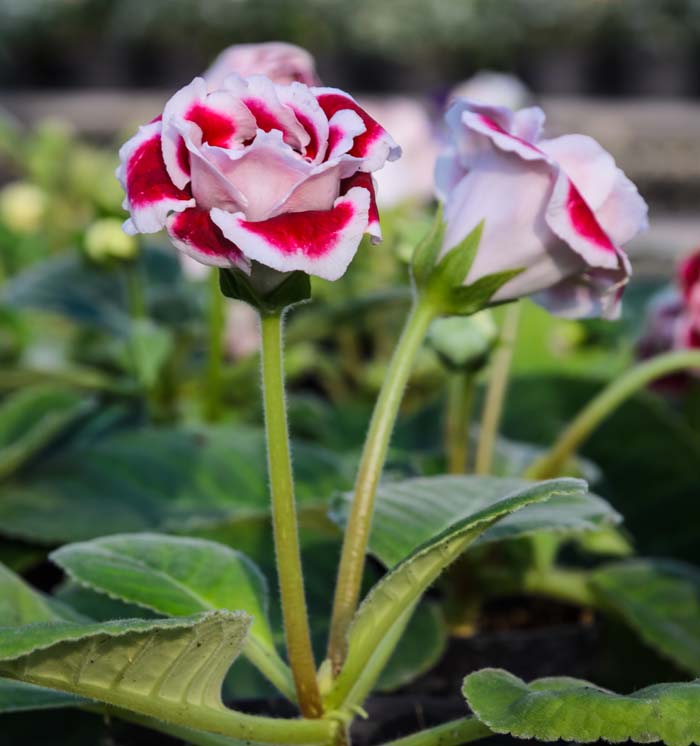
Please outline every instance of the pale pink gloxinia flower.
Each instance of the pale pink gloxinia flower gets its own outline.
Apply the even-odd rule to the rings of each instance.
[[[392,137],[347,94],[334,88],[311,88],[299,82],[281,86],[260,75],[245,78],[229,75],[221,88],[211,92],[201,77],[179,91],[166,103],[162,116],[144,126],[120,150],[121,165],[116,172],[126,192],[125,207],[131,215],[124,225],[128,233],[154,233],[165,227],[175,247],[204,264],[249,272],[253,260],[281,272],[299,270],[334,281],[344,273],[366,231],[377,241],[381,236],[371,173],[401,154]]]
[[[622,246],[647,226],[647,207],[636,188],[597,141],[580,134],[543,140],[544,113],[534,106],[515,113],[506,108],[483,105],[461,99],[453,104],[446,115],[451,140],[441,155],[436,168],[436,192],[445,205],[446,232],[443,254],[462,240],[483,220],[483,237],[466,282],[471,283],[489,274],[523,268],[522,273],[508,282],[494,295],[494,301],[506,301],[529,295],[554,313],[572,318],[597,315],[613,318],[618,314],[621,295],[630,275],[630,265]]]
[[[296,45],[284,42],[265,42],[267,43],[233,45],[221,52],[209,69],[202,75],[211,91],[222,87],[226,77],[232,73],[236,73],[242,77],[248,77],[252,75],[264,75],[275,83],[284,84],[299,82],[309,86],[319,85],[320,81],[316,73],[314,59],[308,51]]]

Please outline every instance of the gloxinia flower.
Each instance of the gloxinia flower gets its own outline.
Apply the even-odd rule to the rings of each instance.
[[[486,275],[520,268],[524,271],[501,287],[492,300],[505,301],[529,295],[553,312],[570,318],[598,315],[614,318],[618,314],[620,297],[630,274],[630,264],[621,247],[647,226],[647,206],[632,183],[615,164],[614,160],[594,139],[581,135],[567,135],[553,139],[542,139],[544,113],[536,106],[515,112],[505,108],[482,105],[462,99],[453,104],[446,117],[450,132],[450,142],[438,160],[436,179],[437,196],[445,202],[446,231],[443,253],[454,247],[484,220],[483,237],[466,282],[471,283]]]
[[[166,104],[162,116],[142,127],[120,150],[121,164],[117,172],[126,193],[125,206],[132,216],[124,223],[127,233],[153,233],[165,227],[175,246],[204,264],[250,271],[252,259],[280,272],[299,270],[334,281],[344,273],[366,231],[376,241],[381,238],[371,173],[401,154],[390,135],[345,92],[331,88],[310,88],[303,84],[279,85],[262,76],[240,77],[233,74],[219,90],[209,91],[203,78],[198,78],[175,94]]]
[[[221,52],[211,66],[202,76],[212,91],[222,87],[225,80],[232,72],[244,77],[255,75],[264,75],[275,83],[284,84],[299,82],[312,87],[320,84],[315,68],[314,59],[308,51],[296,45],[284,42],[268,42],[264,43],[233,45]]]
[[[644,359],[673,350],[692,349],[700,349],[700,249],[683,260],[679,266],[676,278],[676,286],[653,299],[648,308],[644,333],[637,346],[638,355]]]

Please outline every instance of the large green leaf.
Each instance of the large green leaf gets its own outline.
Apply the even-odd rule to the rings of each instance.
[[[148,428],[104,438],[94,445],[74,449],[53,458],[24,480],[11,481],[0,486],[0,533],[45,544],[56,544],[85,540],[112,533],[155,531],[174,533],[204,532],[257,521],[267,522],[270,510],[264,437],[259,429],[227,426],[207,427],[176,428]],[[336,487],[349,487],[350,477],[345,462],[320,447],[298,443],[294,448],[297,494],[302,510],[318,507]]]
[[[399,642],[381,674],[376,687],[378,691],[389,692],[412,682],[419,676],[432,668],[442,656],[448,644],[448,630],[440,605],[432,601],[423,601],[416,609],[404,631]]]
[[[463,692],[470,707],[481,722],[497,733],[507,733],[520,738],[532,738],[542,741],[566,740],[587,743],[603,740],[616,743],[629,740],[640,743],[661,741],[668,746],[685,746],[700,742],[700,682],[674,683],[655,685],[625,696],[616,694],[584,681],[563,677],[541,679],[527,684],[506,671],[495,669],[485,669],[466,676]]]
[[[506,494],[528,489],[533,483],[523,479],[509,478],[441,475],[385,483],[378,489],[368,550],[388,567],[393,567],[420,546],[446,531],[452,526],[489,507]],[[479,543],[513,538],[538,531],[593,531],[620,521],[620,516],[603,499],[580,492],[553,496],[544,504],[534,503],[505,517],[478,537]],[[334,501],[331,516],[341,527],[346,524],[352,494],[344,494]]]
[[[7,568],[0,564],[0,626],[5,627],[19,626],[37,622],[64,620],[77,620],[82,617],[67,606],[33,589],[18,576]]]
[[[355,692],[363,692],[367,689],[362,672],[375,672],[371,662],[383,639],[391,635],[396,625],[406,623],[405,614],[419,599],[445,568],[464,552],[466,548],[500,520],[508,515],[529,505],[550,500],[555,497],[579,495],[585,491],[586,484],[579,480],[565,479],[534,483],[527,483],[485,478],[482,485],[485,499],[477,502],[471,512],[463,513],[438,533],[431,535],[428,542],[408,550],[397,566],[372,589],[358,610],[349,632],[347,658],[328,698],[329,705],[337,707],[343,703],[360,704],[354,701]],[[425,492],[425,502],[430,503],[432,495],[429,490]],[[500,491],[495,488],[498,481],[501,486]]]
[[[92,699],[122,709],[177,725],[261,743],[273,741],[295,744],[325,743],[332,735],[334,724],[315,721],[293,721],[250,716],[228,710],[221,702],[221,688],[224,676],[242,649],[251,619],[247,614],[240,612],[216,611],[183,618],[159,620],[123,620],[98,624],[44,623],[0,630],[0,673],[7,677]]]
[[[0,713],[4,713],[64,708],[84,704],[86,700],[77,696],[17,681],[0,678]]]
[[[294,688],[290,673],[276,651],[267,616],[268,591],[266,578],[246,556],[223,545],[206,540],[151,534],[126,534],[106,537],[63,547],[52,554],[51,558],[64,569],[74,581],[129,603],[134,603],[168,616],[182,616],[216,609],[245,610],[253,619],[244,654],[289,697],[294,698]]]
[[[92,398],[78,391],[61,386],[49,385],[38,385],[26,388],[5,398],[0,405],[0,478],[6,477],[26,463],[33,455],[46,446],[68,426],[92,408],[93,404]]]
[[[609,564],[595,571],[590,578],[590,585],[606,607],[616,612],[637,632],[644,641],[682,668],[696,675],[700,675],[700,569],[683,563],[667,560],[632,559],[627,561]]]
[[[131,323],[128,311],[126,283],[120,272],[90,264],[76,253],[63,255],[34,265],[9,281],[3,288],[3,301],[11,307],[39,309],[58,313],[80,323],[100,328],[113,334],[128,336]],[[148,247],[140,257],[138,270],[142,275],[149,315],[163,322],[182,323],[194,317],[196,308],[190,289],[183,280],[175,253]]]
[[[697,526],[700,521],[700,502],[697,497],[700,480],[700,439],[664,401],[646,392],[625,403],[602,424],[583,446],[582,453],[600,467],[605,479],[600,490],[625,518],[625,523],[641,555],[671,556],[700,565],[700,543],[697,539]],[[575,414],[602,388],[604,382],[567,378],[560,375],[514,378],[510,387],[508,405],[504,411],[504,432],[517,439],[530,439],[544,444],[550,443]]]

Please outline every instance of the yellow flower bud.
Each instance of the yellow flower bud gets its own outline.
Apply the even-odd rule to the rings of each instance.
[[[47,197],[43,190],[33,184],[18,181],[6,185],[0,192],[0,222],[4,223],[9,229],[17,233],[34,233],[40,228],[47,206]]]
[[[135,238],[123,232],[121,225],[121,221],[115,218],[103,218],[92,223],[86,231],[84,239],[84,247],[88,256],[95,261],[100,262],[111,258],[125,260],[133,258],[139,249]]]

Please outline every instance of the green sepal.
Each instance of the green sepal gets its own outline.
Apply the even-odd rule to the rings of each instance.
[[[301,271],[282,273],[253,261],[250,276],[237,269],[219,269],[220,290],[226,297],[243,301],[265,314],[278,313],[291,306],[307,300],[311,297],[311,284],[309,275]]]
[[[448,294],[452,290],[461,288],[472,266],[482,237],[484,223],[482,220],[465,238],[446,253],[435,266],[432,270],[426,284],[426,288],[429,293],[442,296]]]
[[[453,315],[471,315],[487,307],[495,293],[509,281],[523,272],[524,267],[484,276],[468,286],[462,286],[452,289],[446,297],[444,305],[444,312]]]
[[[421,288],[425,286],[437,262],[437,258],[444,239],[445,225],[443,218],[443,205],[439,204],[434,220],[429,231],[414,250],[411,263],[413,277],[416,287]]]

